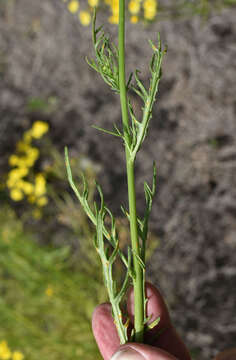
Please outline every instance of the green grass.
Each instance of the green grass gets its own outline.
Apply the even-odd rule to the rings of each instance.
[[[33,234],[25,232],[21,221],[16,218],[13,212],[9,207],[1,208],[0,219],[0,341],[6,340],[11,349],[20,351],[25,355],[25,359],[40,359],[54,360],[82,358],[86,360],[99,359],[99,354],[91,332],[91,315],[94,307],[104,299],[100,273],[95,253],[86,251],[86,258],[81,254],[76,265],[71,263],[70,247],[55,248],[46,246],[40,246]]]

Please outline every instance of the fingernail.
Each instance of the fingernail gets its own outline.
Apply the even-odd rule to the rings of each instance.
[[[128,348],[120,350],[113,355],[111,359],[112,360],[145,360],[145,359],[140,353],[135,350],[130,348]]]

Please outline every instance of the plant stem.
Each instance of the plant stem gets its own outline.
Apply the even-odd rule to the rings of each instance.
[[[143,342],[144,322],[144,309],[143,286],[143,270],[139,262],[137,257],[140,257],[140,251],[138,235],[137,224],[136,199],[135,191],[134,170],[134,161],[130,162],[127,159],[127,174],[128,190],[129,204],[130,224],[131,246],[132,244],[133,260],[135,279],[133,280],[134,290],[134,326],[135,332],[134,336],[136,342]],[[127,150],[126,153],[127,156]]]
[[[137,214],[136,207],[135,179],[134,172],[134,158],[131,157],[129,147],[131,143],[131,140],[129,128],[129,124],[127,100],[126,89],[125,62],[125,0],[119,0],[119,77],[120,97],[122,116],[123,128],[125,140],[125,150],[126,156],[127,176],[129,205],[130,227],[130,232],[133,257],[133,262],[135,277],[133,281],[134,291],[134,338],[136,342],[143,342],[144,322],[144,311],[143,276],[143,270],[138,260],[140,256],[140,250],[138,234]]]

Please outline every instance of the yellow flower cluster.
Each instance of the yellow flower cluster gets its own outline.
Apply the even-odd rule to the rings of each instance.
[[[128,9],[130,16],[130,22],[132,23],[136,23],[138,22],[140,18],[144,17],[144,19],[149,21],[154,19],[157,13],[157,0],[129,0],[128,5]],[[109,18],[109,22],[113,24],[118,24],[119,20],[119,0],[104,0],[105,4],[106,4],[110,7],[111,15]]]
[[[6,341],[4,340],[0,342],[0,359],[3,360],[22,360],[24,359],[24,355],[19,351],[14,351],[12,352],[9,347]]]
[[[82,25],[87,26],[91,23],[91,17],[93,8],[98,6],[100,1],[109,6],[111,14],[109,18],[109,22],[113,24],[118,24],[119,20],[119,0],[87,0],[87,8],[84,10],[80,10],[80,4],[79,0],[62,0],[67,3],[67,7],[70,13],[75,14],[79,17],[78,18]],[[142,18],[148,21],[154,20],[157,13],[158,0],[127,0],[129,14],[130,14],[130,23],[136,23]]]
[[[80,10],[80,2],[77,0],[69,0],[67,4],[67,7],[70,13],[77,15],[80,22],[83,26],[88,26],[91,22],[92,15],[93,9],[99,5],[99,0],[88,0],[86,9],[82,10]],[[64,0],[64,2],[67,2],[67,0]]]
[[[157,11],[157,1],[155,0],[144,0],[143,4],[144,14],[144,18],[147,20],[153,20],[155,18]]]
[[[111,12],[111,16],[109,18],[109,22],[112,24],[118,24],[119,22],[119,0],[110,0],[108,4],[109,5],[110,5]]]
[[[154,19],[157,13],[157,0],[130,0],[128,5],[128,9],[130,14],[130,19],[131,23],[137,23],[139,19],[142,15],[144,19],[149,21]],[[142,9],[143,11],[143,16],[142,13]]]
[[[99,0],[88,0],[88,2],[89,6],[93,8],[93,7],[97,7],[99,3]]]
[[[38,173],[35,177],[34,183],[28,180],[30,173],[30,171],[33,167],[36,161],[39,157],[39,149],[32,145],[32,141],[35,139],[40,139],[46,132],[47,134],[49,127],[47,122],[37,121],[33,124],[32,128],[25,132],[22,140],[17,143],[16,152],[9,157],[9,164],[11,168],[8,174],[7,182],[7,186],[10,191],[10,196],[12,200],[16,201],[20,201],[27,197],[29,202],[34,203],[39,206],[44,206],[47,204],[48,200],[46,196],[46,182],[45,178],[42,173]]]

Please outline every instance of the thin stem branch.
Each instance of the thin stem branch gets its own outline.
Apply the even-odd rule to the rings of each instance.
[[[143,276],[143,270],[138,259],[140,256],[140,250],[138,234],[137,214],[136,207],[135,179],[134,172],[134,160],[130,154],[130,146],[131,140],[129,126],[127,99],[126,88],[125,65],[125,0],[119,0],[119,79],[120,97],[125,144],[126,161],[129,205],[130,223],[130,232],[133,257],[133,263],[135,276],[133,281],[134,289],[134,332],[134,338],[136,342],[143,342],[144,324],[144,311]]]
[[[125,0],[119,0],[119,79],[120,99],[122,115],[122,118],[124,134],[125,139],[127,144],[130,145],[130,134],[129,127],[128,108],[126,90],[126,85],[125,62]]]

